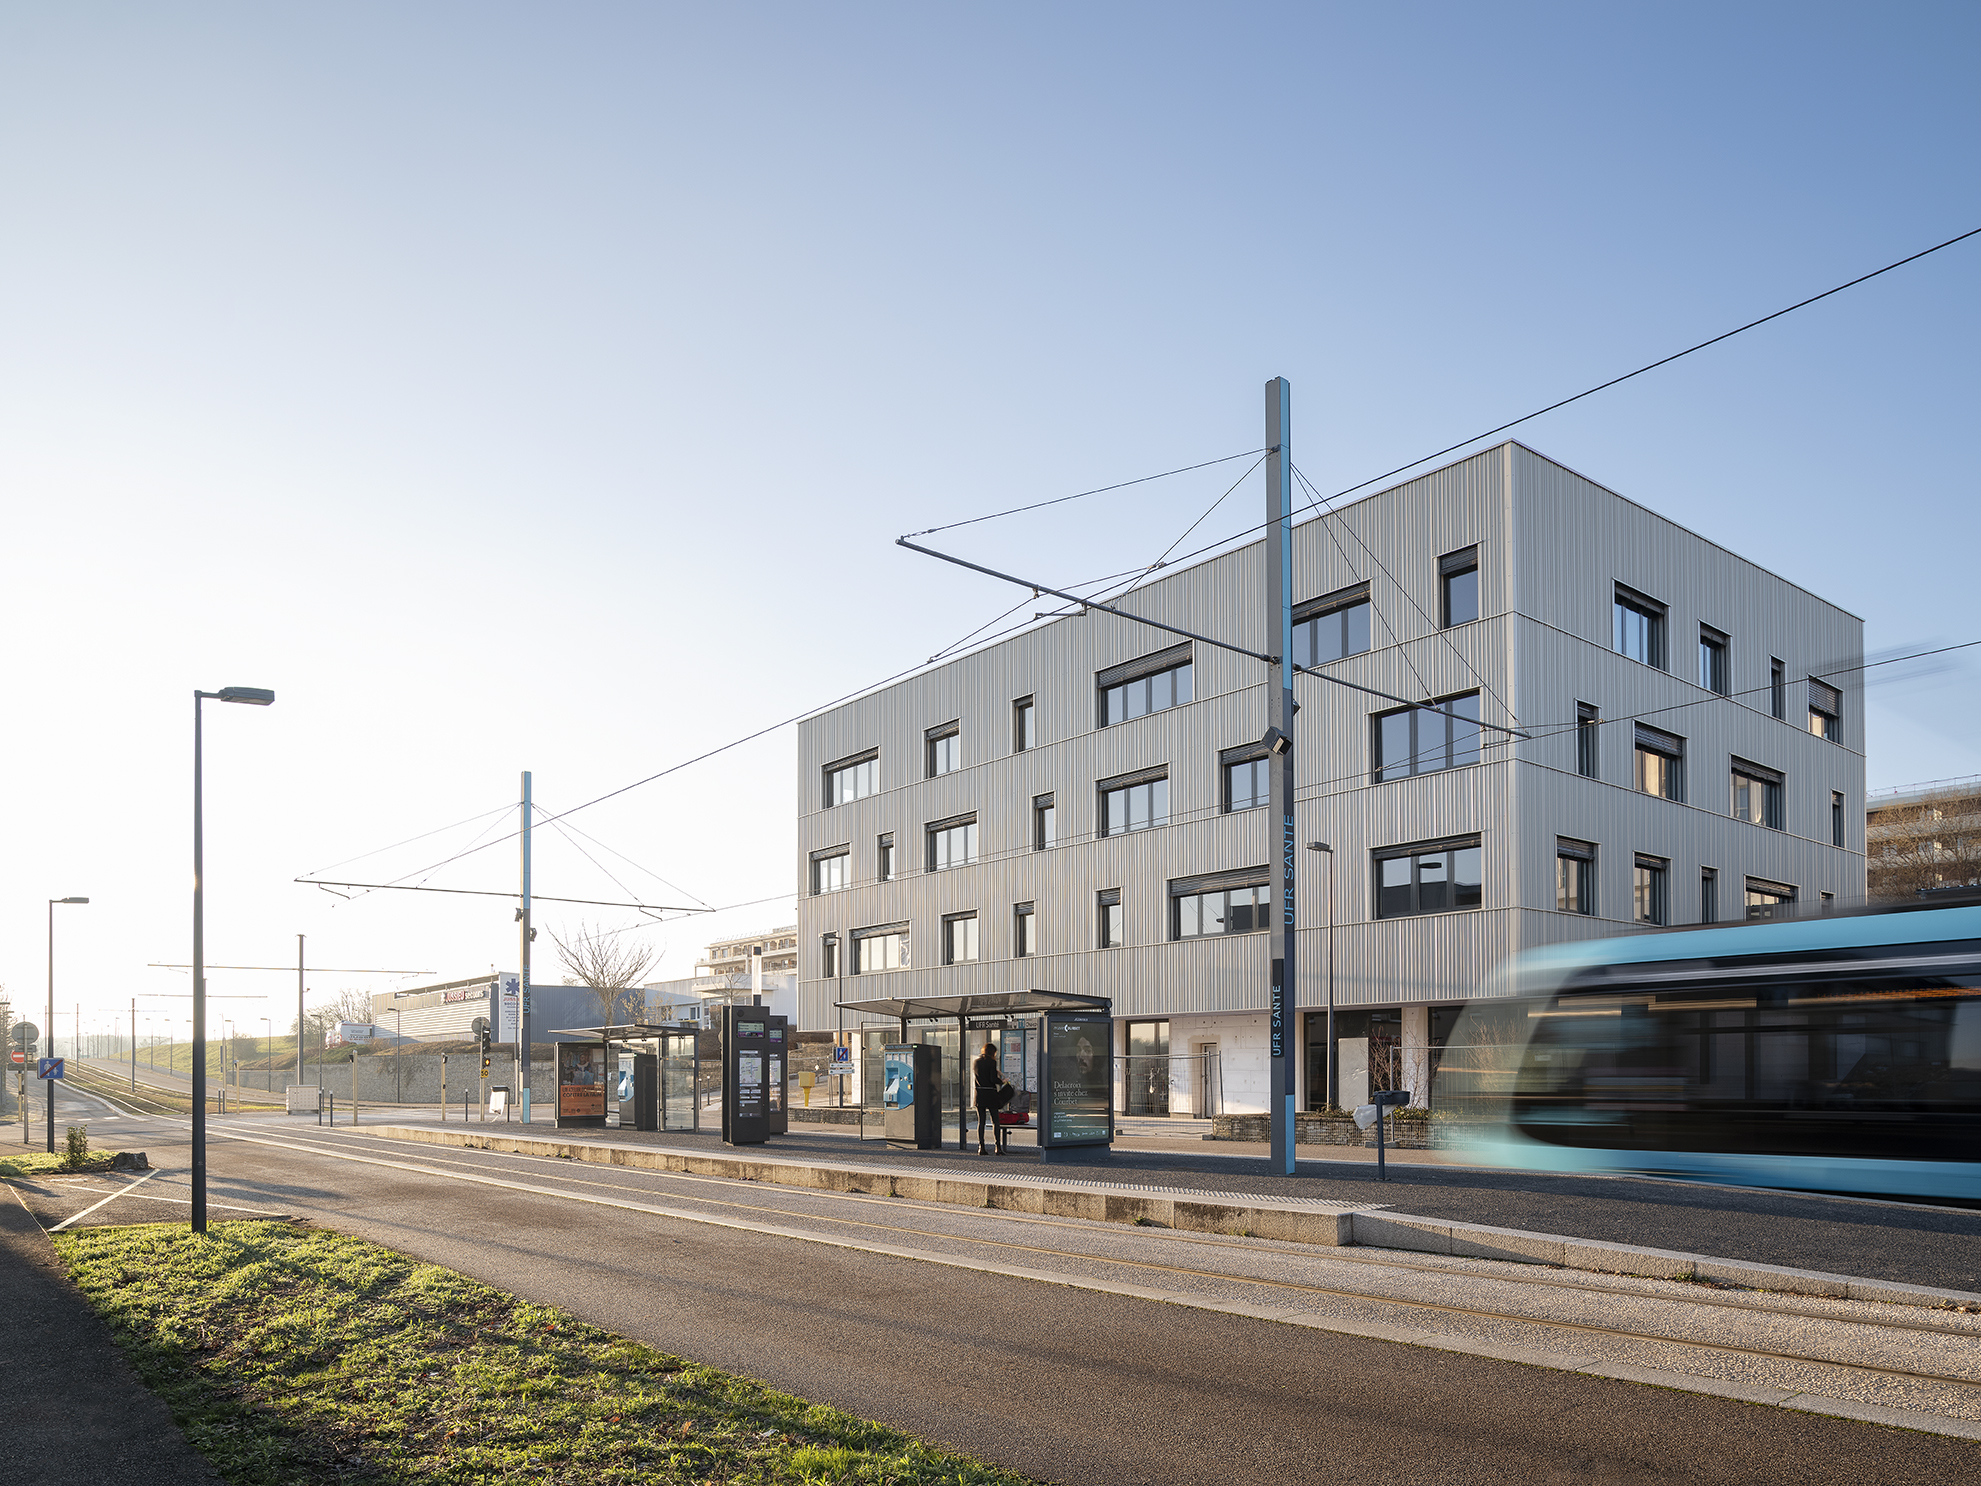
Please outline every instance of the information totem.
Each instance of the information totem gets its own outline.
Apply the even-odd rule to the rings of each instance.
[[[901,1148],[939,1149],[941,1145],[941,1048],[930,1043],[887,1045],[883,1050],[882,1099],[883,1135],[888,1145]]]
[[[722,1007],[724,1076],[722,1100],[722,1139],[730,1145],[764,1144],[771,1132],[769,1089],[770,1061],[774,1048],[781,1058],[782,1044],[773,1044],[770,1034],[773,1018],[761,1005],[729,1005]]]

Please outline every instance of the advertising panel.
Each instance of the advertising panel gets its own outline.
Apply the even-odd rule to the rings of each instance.
[[[497,989],[497,1026],[495,1041],[507,1043],[515,1042],[519,1034],[520,992],[520,972],[499,974]]]
[[[1110,1021],[1103,1017],[1062,1017],[1049,1015],[1044,1019],[1046,1030],[1046,1118],[1043,1136],[1050,1146],[1111,1143],[1111,1100]]]
[[[562,1043],[557,1045],[558,1082],[558,1114],[560,1118],[603,1118],[605,1114],[605,1072],[601,1065],[601,1050],[593,1045]]]
[[[914,1102],[914,1068],[911,1048],[888,1049],[885,1055],[883,1082],[883,1107],[888,1110],[910,1109]]]

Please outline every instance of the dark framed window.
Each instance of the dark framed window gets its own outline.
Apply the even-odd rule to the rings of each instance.
[[[1702,624],[1699,641],[1699,664],[1698,685],[1721,695],[1729,695],[1730,687],[1728,656],[1728,636]]]
[[[1035,850],[1047,850],[1057,843],[1055,797],[1052,793],[1033,797],[1033,845]]]
[[[1599,777],[1599,761],[1600,711],[1595,706],[1578,703],[1576,740],[1578,773],[1584,777],[1594,779]]]
[[[1792,912],[1797,896],[1797,889],[1793,886],[1750,877],[1745,880],[1745,903],[1746,917],[1751,920],[1788,916]]]
[[[1730,813],[1735,818],[1778,830],[1783,829],[1783,779],[1781,773],[1736,758],[1731,765]]]
[[[1613,614],[1613,647],[1617,653],[1660,669],[1667,669],[1665,638],[1665,605],[1618,584],[1615,591]]]
[[[927,871],[941,871],[973,863],[977,857],[978,828],[975,814],[929,825],[926,829],[927,841]]]
[[[1478,549],[1474,546],[1442,557],[1440,563],[1442,626],[1451,627],[1477,620],[1480,612]]]
[[[958,770],[962,766],[960,734],[960,722],[951,722],[929,730],[925,733],[926,777],[933,778]]]
[[[1832,844],[1840,848],[1846,846],[1845,825],[1845,809],[1844,794],[1833,791],[1831,795],[1831,826]]]
[[[1036,745],[1036,711],[1034,698],[1028,695],[1013,702],[1013,752],[1028,751]]]
[[[878,881],[890,881],[896,876],[895,836],[891,832],[878,836],[876,846],[876,876]]]
[[[1703,868],[1701,876],[1700,921],[1705,924],[1713,924],[1719,921],[1718,898],[1718,871],[1712,868]]]
[[[1270,869],[1264,866],[1200,878],[1183,879],[1170,882],[1170,937],[1174,940],[1260,931],[1270,928]]]
[[[843,890],[850,885],[850,847],[842,846],[812,854],[810,892],[814,895]]]
[[[1268,806],[1270,799],[1270,756],[1260,753],[1225,762],[1222,766],[1222,795],[1223,811],[1230,813]]]
[[[823,773],[823,805],[828,808],[877,793],[878,766],[876,750],[869,750],[862,754],[825,766]]]
[[[1590,843],[1557,838],[1557,910],[1563,912],[1591,915],[1595,914],[1595,846]]]
[[[1809,730],[1813,735],[1841,743],[1841,694],[1838,689],[1812,677],[1809,681]]]
[[[1165,772],[1151,775],[1127,776],[1098,784],[1100,825],[1099,836],[1107,837],[1168,824],[1168,782]]]
[[[945,915],[942,920],[944,963],[951,965],[976,961],[979,957],[979,934],[977,913],[973,912]]]
[[[1668,921],[1668,876],[1669,864],[1665,859],[1638,854],[1635,858],[1633,888],[1633,918],[1637,923],[1649,925],[1665,925]]]
[[[1110,726],[1190,702],[1193,698],[1192,646],[1185,643],[1100,672],[1096,678],[1100,726]]]
[[[1786,664],[1779,658],[1770,658],[1770,673],[1771,712],[1775,718],[1786,720]]]
[[[1014,905],[1013,952],[1015,958],[1031,957],[1039,953],[1038,918],[1034,903],[1027,902]]]
[[[857,975],[911,968],[910,933],[908,924],[894,924],[853,931],[854,955],[853,973]]]
[[[1481,907],[1482,901],[1482,851],[1477,837],[1455,841],[1388,848],[1375,853],[1376,917],[1390,918]]]
[[[1372,717],[1373,781],[1381,782],[1478,763],[1480,754],[1479,699],[1477,691],[1437,700],[1437,710],[1424,707],[1405,708]]]
[[[1684,756],[1684,739],[1640,723],[1635,728],[1635,787],[1640,792],[1675,801],[1684,800],[1683,760]]]
[[[821,977],[829,979],[837,978],[841,975],[840,954],[840,938],[835,932],[821,936]]]
[[[1297,606],[1293,616],[1293,658],[1295,666],[1310,667],[1367,652],[1370,648],[1370,608],[1368,583],[1363,583]]]
[[[1820,903],[1821,913],[1825,916],[1831,915],[1834,911],[1835,905],[1835,893],[1825,891],[1820,894]]]
[[[1125,941],[1125,927],[1120,889],[1109,889],[1097,893],[1097,943],[1100,948],[1120,947]]]

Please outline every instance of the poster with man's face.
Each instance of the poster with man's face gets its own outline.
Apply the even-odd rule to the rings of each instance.
[[[605,1112],[605,1090],[600,1050],[593,1046],[563,1043],[557,1048],[558,1082],[558,1110],[561,1117],[603,1116]]]
[[[1111,1139],[1110,1104],[1111,1100],[1110,1023],[1101,1019],[1075,1021],[1048,1017],[1047,1062],[1050,1102],[1046,1137],[1050,1144],[1105,1143]]]

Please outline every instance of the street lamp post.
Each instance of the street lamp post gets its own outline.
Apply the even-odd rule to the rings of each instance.
[[[59,905],[88,904],[88,897],[67,897],[48,901],[48,988],[47,1011],[49,1054],[53,1057],[55,1034],[53,907]],[[46,1096],[46,1131],[47,1151],[52,1154],[55,1150],[53,1130],[55,1114],[55,1100],[54,1079],[44,1080]]]
[[[203,798],[202,703],[205,698],[246,705],[269,706],[275,698],[272,690],[242,687],[228,687],[212,694],[195,690],[193,851],[194,857],[193,931],[192,1179],[190,1227],[195,1234],[207,1231],[207,1182],[205,1092],[205,1007],[203,896]]]
[[[1329,842],[1308,842],[1308,849],[1324,855],[1328,863],[1327,897],[1328,911],[1326,986],[1326,1024],[1324,1058],[1324,1095],[1326,1107],[1332,1109],[1339,1108],[1335,1048],[1335,986],[1334,977],[1335,951],[1334,852]]]

